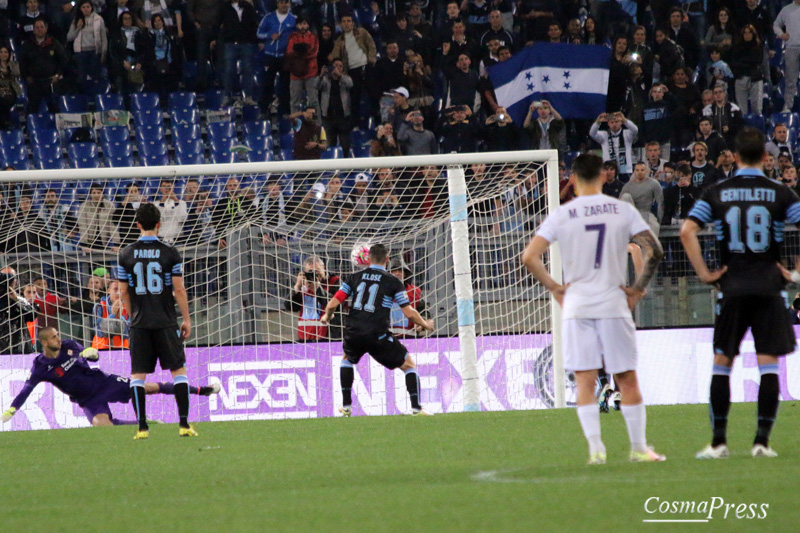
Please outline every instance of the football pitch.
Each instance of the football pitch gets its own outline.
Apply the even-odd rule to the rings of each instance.
[[[152,425],[149,440],[133,442],[134,427],[0,433],[0,531],[401,531],[671,531],[676,530],[797,531],[800,518],[798,495],[800,472],[800,402],[782,403],[772,442],[780,457],[752,459],[749,453],[755,426],[755,404],[733,404],[729,426],[730,459],[704,462],[693,457],[710,440],[707,405],[649,407],[648,440],[669,459],[661,464],[630,464],[627,459],[627,432],[620,412],[602,415],[603,437],[609,453],[607,466],[586,467],[587,449],[574,410],[526,411],[439,415],[432,417],[364,417],[304,420],[197,423],[200,438],[178,438],[176,425]],[[709,520],[706,524],[647,523],[643,520]]]

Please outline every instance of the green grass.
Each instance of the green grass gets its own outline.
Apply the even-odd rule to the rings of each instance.
[[[692,457],[709,439],[706,405],[649,407],[648,438],[669,460],[662,464],[630,464],[627,460],[627,434],[620,412],[601,416],[609,464],[588,468],[586,446],[574,410],[530,411],[441,415],[429,418],[385,417],[196,424],[200,438],[178,439],[175,425],[154,426],[149,440],[133,442],[133,427],[1,433],[0,438],[0,531],[468,531],[673,531],[676,524],[643,524],[642,519],[675,517],[646,514],[643,502],[652,495],[670,501],[724,499],[726,503],[769,503],[766,520],[723,519],[719,510],[709,524],[686,524],[679,529],[796,531],[800,520],[798,497],[800,473],[800,403],[783,403],[773,437],[778,459],[751,459],[749,451],[755,424],[755,404],[737,404],[732,407],[729,440],[732,456],[729,460],[701,462]]]

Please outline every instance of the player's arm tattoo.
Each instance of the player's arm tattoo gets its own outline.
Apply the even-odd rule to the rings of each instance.
[[[633,236],[632,241],[641,248],[645,259],[643,270],[634,283],[634,287],[639,290],[644,290],[655,273],[657,265],[662,259],[664,255],[663,249],[659,241],[650,230],[645,230]]]

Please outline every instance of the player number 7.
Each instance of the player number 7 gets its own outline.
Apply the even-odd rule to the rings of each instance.
[[[595,256],[594,269],[599,269],[601,265],[602,254],[603,250],[605,230],[606,230],[605,224],[593,224],[585,226],[586,231],[598,231],[598,237]]]

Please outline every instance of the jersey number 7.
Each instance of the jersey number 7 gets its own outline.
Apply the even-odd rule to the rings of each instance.
[[[596,245],[594,269],[599,269],[601,265],[602,254],[604,245],[604,239],[606,227],[605,224],[593,224],[585,226],[586,231],[598,231],[597,247]]]

